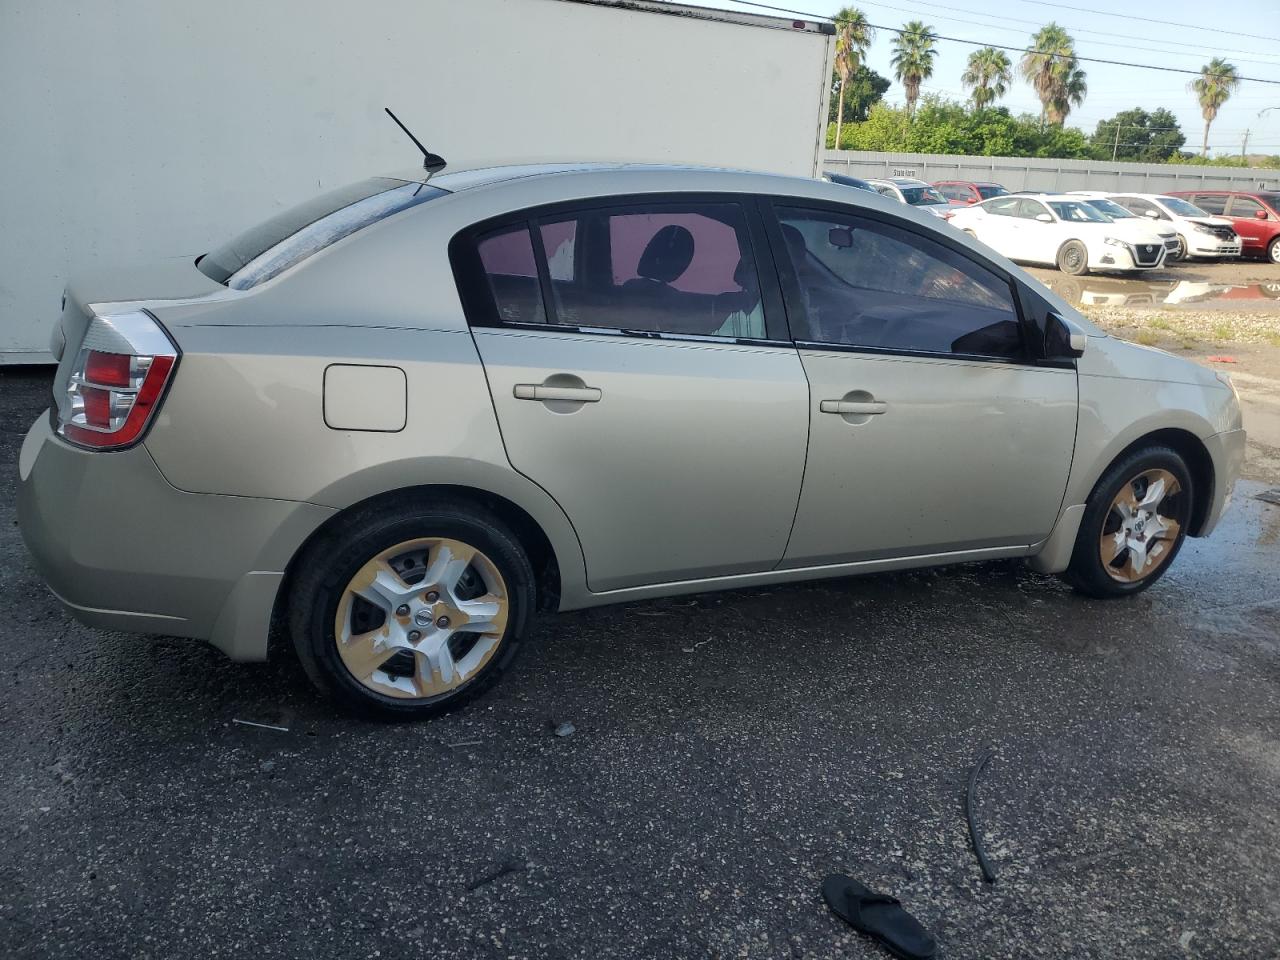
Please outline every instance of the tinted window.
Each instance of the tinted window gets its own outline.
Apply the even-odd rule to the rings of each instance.
[[[906,202],[911,205],[924,205],[946,203],[945,199],[935,188],[928,186],[912,187],[906,186],[900,188]]]
[[[1233,196],[1230,201],[1230,212],[1231,216],[1251,218],[1255,217],[1259,211],[1265,212],[1263,205],[1253,198],[1238,196]]]
[[[506,322],[543,323],[545,318],[535,255],[528,225],[522,224],[481,235],[477,242],[477,249],[498,320]]]
[[[1227,199],[1227,195],[1222,195],[1201,194],[1195,196],[1194,200],[1197,207],[1209,213],[1220,215],[1224,213],[1226,208]]]
[[[935,240],[895,226],[843,213],[780,207],[777,211],[802,310],[796,339],[877,349],[1016,358],[1023,352],[1016,308],[1008,281],[981,265]]]
[[[361,229],[417,204],[445,195],[446,191],[421,184],[383,178],[374,178],[323,194],[289,209],[241,234],[201,257],[196,265],[207,277],[236,289],[248,289],[273,277],[289,267]]]
[[[976,188],[983,199],[1006,195],[1008,191],[1000,185],[981,185]]]
[[[523,224],[478,237],[477,249],[499,322],[545,322],[537,259],[539,240],[552,295],[551,322],[578,327],[739,338],[765,338],[766,332],[758,278],[743,209],[737,204],[659,204],[588,210],[535,223],[536,234]]]

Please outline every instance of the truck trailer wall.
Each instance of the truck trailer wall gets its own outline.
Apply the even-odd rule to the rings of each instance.
[[[71,273],[167,257],[192,258],[246,227],[323,189],[419,163],[414,147],[381,111],[388,104],[452,169],[537,160],[625,160],[696,163],[812,175],[817,172],[830,71],[830,36],[770,18],[711,19],[689,10],[660,13],[572,0],[270,0],[73,2],[69,0],[6,0],[0,39],[0,128],[6,132],[0,172],[0,361],[43,361],[62,288]]]

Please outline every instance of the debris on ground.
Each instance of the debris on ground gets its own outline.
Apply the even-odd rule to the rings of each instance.
[[[554,735],[558,737],[567,737],[573,735],[576,731],[575,725],[569,721],[565,721],[558,724],[554,727]]]
[[[1255,494],[1254,498],[1267,503],[1276,505],[1280,505],[1280,488],[1271,488]]]
[[[971,842],[985,880],[989,883],[995,883],[996,875],[983,847],[976,819],[976,787],[978,779],[994,755],[994,751],[988,749],[970,771],[967,788],[965,808]]]
[[[273,725],[238,719],[233,719],[231,722],[235,724],[274,731],[281,732],[289,732],[289,728],[281,726]]]
[[[1210,362],[1234,364],[1239,362],[1237,358],[1227,355],[1212,355],[1205,358]]]
[[[698,648],[711,642],[711,638],[705,639],[694,643],[691,647],[682,647],[682,652],[689,654],[695,653]]]
[[[509,874],[526,871],[529,867],[526,860],[509,860],[474,879],[466,885],[466,891],[472,892]]]

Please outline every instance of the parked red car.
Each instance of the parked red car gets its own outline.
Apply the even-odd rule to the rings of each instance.
[[[969,205],[995,197],[1005,195],[1009,192],[1002,185],[993,182],[941,181],[931,184],[954,206]]]
[[[1202,191],[1175,192],[1169,195],[1182,197],[1211,214],[1230,219],[1242,242],[1242,254],[1264,257],[1274,263],[1280,263],[1280,191]]]

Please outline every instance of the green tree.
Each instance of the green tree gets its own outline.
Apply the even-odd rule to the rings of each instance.
[[[1112,159],[1142,162],[1165,162],[1177,153],[1187,140],[1181,131],[1175,116],[1168,109],[1161,108],[1149,113],[1143,108],[1122,111],[1110,119],[1099,121],[1090,142],[1094,156],[1100,159]]]
[[[830,127],[829,136],[831,146],[838,148],[841,142],[846,141],[851,128],[850,124],[865,121],[872,106],[880,101],[891,85],[890,80],[864,65],[860,65],[843,83],[834,74],[828,115],[839,118],[843,107],[844,126],[838,142],[835,137],[839,122],[833,122]]]
[[[835,57],[835,71],[839,81],[835,142],[838,147],[844,116],[845,102],[844,89],[848,81],[864,63],[866,53],[874,37],[875,31],[868,23],[864,14],[856,8],[844,7],[834,17],[836,32]]]
[[[1075,54],[1073,39],[1065,29],[1055,23],[1050,23],[1032,36],[1031,46],[1020,62],[1020,70],[1024,78],[1031,84],[1042,104],[1042,119],[1051,125],[1062,126],[1072,107],[1081,105],[1087,92],[1086,76]]]
[[[1005,52],[992,47],[985,47],[974,51],[969,56],[966,69],[961,78],[962,84],[972,90],[971,97],[976,110],[981,111],[993,102],[1005,95],[1012,80],[1010,59]]]
[[[919,98],[921,83],[932,76],[934,59],[936,55],[936,41],[931,28],[917,19],[905,24],[894,40],[891,62],[897,78],[905,89],[908,116],[914,116],[915,106]]]
[[[1223,104],[1229,99],[1239,85],[1240,78],[1236,67],[1220,57],[1213,59],[1202,68],[1201,75],[1189,83],[1189,90],[1196,94],[1205,123],[1202,144],[1201,156],[1207,156],[1209,131],[1211,125]]]

